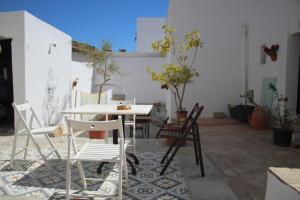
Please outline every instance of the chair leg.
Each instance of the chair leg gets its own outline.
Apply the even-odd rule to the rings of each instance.
[[[160,135],[163,129],[162,126],[156,135],[156,139],[159,138]]]
[[[122,174],[123,170],[123,159],[124,161],[123,155],[122,155],[119,162],[119,181],[118,196],[119,198],[117,199],[122,200],[122,180],[123,172]],[[125,158],[126,160],[126,157]]]
[[[194,134],[193,132],[193,136],[194,150],[196,162],[196,165],[199,165],[198,148],[198,144],[196,140],[196,138]]]
[[[200,139],[200,135],[198,125],[195,126],[195,131],[198,147],[198,156],[200,163],[201,176],[204,177],[205,175],[204,169],[204,165],[202,153],[201,143]]]
[[[35,141],[33,136],[29,134],[29,136],[32,141],[38,152],[42,158],[44,162],[45,165],[49,168],[51,168],[47,160],[47,159],[43,154],[40,147],[36,142],[37,141]]]
[[[71,180],[71,161],[69,160],[67,160],[67,164],[66,179],[66,200],[70,200],[70,196]]]
[[[124,155],[123,159],[124,158],[123,160],[124,164],[124,172],[125,174],[124,173],[125,177],[126,188],[128,188],[129,184],[128,172],[128,168],[126,158],[126,154],[125,151],[123,157]]]
[[[12,152],[11,155],[10,164],[10,168],[13,168],[13,163],[16,151],[17,142],[18,134],[19,133],[15,133],[13,144]]]
[[[55,153],[59,160],[60,158],[61,160],[61,157],[54,145],[48,135],[49,134],[45,134],[45,136],[50,145],[52,149],[52,151],[53,149]]]
[[[27,156],[28,149],[29,145],[29,135],[27,135],[26,142],[26,144],[24,152],[24,160],[26,160]]]
[[[192,134],[194,146],[194,150],[196,162],[196,165],[199,165],[199,161],[198,150],[198,146],[196,134],[196,130],[194,126],[192,130],[192,131],[191,135]]]
[[[84,172],[82,165],[83,164],[79,161],[77,161],[77,164],[81,180],[81,181],[83,185],[84,191],[87,187],[87,185],[85,177]]]
[[[160,173],[160,175],[163,175],[165,171],[168,167],[176,154],[179,149],[182,145],[184,141],[184,139],[179,139],[179,140],[178,144],[168,160],[167,161],[167,162]],[[174,141],[173,145],[175,143]]]
[[[169,148],[161,161],[161,164],[163,164],[166,159],[171,151],[175,146],[178,141],[178,139],[175,139],[171,146]]]
[[[132,134],[133,140],[133,152],[136,153],[136,128],[134,123],[133,128],[133,136]]]

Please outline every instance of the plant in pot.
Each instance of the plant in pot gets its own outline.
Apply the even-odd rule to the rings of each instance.
[[[177,124],[181,124],[186,120],[187,116],[187,111],[183,107],[183,102],[187,85],[192,82],[192,78],[200,76],[195,68],[195,62],[199,48],[202,48],[203,44],[200,39],[200,35],[198,31],[193,31],[185,34],[184,39],[181,43],[177,41],[174,35],[175,29],[172,27],[165,24],[162,28],[165,34],[163,39],[152,43],[152,47],[155,52],[159,52],[162,57],[166,57],[170,53],[173,57],[174,62],[169,63],[162,65],[163,69],[159,72],[154,71],[148,66],[146,70],[151,73],[153,81],[158,81],[161,85],[162,89],[170,90],[174,97],[176,108]],[[167,144],[172,143],[173,139],[172,137],[167,138]],[[192,56],[189,58],[190,54]]]
[[[251,99],[253,100],[253,90],[249,90],[245,93],[247,94],[240,95],[240,97],[245,99],[245,103],[244,105],[242,104],[235,106],[236,112],[236,119],[240,122],[244,123],[248,123],[248,119],[249,117],[252,113],[255,108],[253,105],[248,105],[248,102],[250,98],[250,103],[252,102]]]
[[[273,140],[276,145],[281,146],[289,146],[291,145],[293,130],[292,126],[293,120],[291,119],[288,107],[288,97],[283,95],[284,94],[279,94],[278,90],[274,84],[270,83],[269,87],[274,93],[275,104],[273,109],[271,112],[271,118],[273,134]]]
[[[98,49],[87,44],[80,43],[78,44],[77,45],[78,50],[82,53],[87,56],[88,62],[88,67],[92,67],[93,68],[93,72],[101,77],[101,79],[99,79],[99,84],[96,86],[99,86],[98,95],[99,93],[98,100],[98,104],[101,104],[101,94],[103,91],[105,86],[111,86],[113,87],[117,85],[110,83],[112,75],[115,74],[122,74],[120,70],[120,66],[118,65],[117,64],[113,56],[112,51],[112,46],[109,41],[104,40],[100,49]],[[90,138],[95,139],[97,138],[102,139],[105,137],[105,131],[90,131]],[[105,120],[105,116],[101,115],[98,115],[93,119],[99,121]]]
[[[195,62],[199,48],[202,48],[203,43],[201,41],[199,32],[194,31],[187,33],[184,37],[184,41],[180,42],[177,41],[174,35],[175,29],[165,24],[162,28],[165,34],[163,39],[152,43],[152,47],[155,52],[159,52],[162,57],[166,57],[168,54],[172,54],[174,58],[174,63],[168,63],[163,65],[163,69],[159,72],[154,71],[148,66],[146,70],[152,75],[152,80],[160,82],[162,89],[170,90],[174,97],[176,107],[177,111],[177,123],[184,122],[187,117],[187,111],[183,107],[183,102],[187,85],[192,82],[192,78],[200,76],[195,68]],[[191,55],[193,56],[190,59],[187,57]]]
[[[237,117],[237,105],[234,105],[228,104],[228,108],[229,110],[230,116],[232,119],[236,119]]]

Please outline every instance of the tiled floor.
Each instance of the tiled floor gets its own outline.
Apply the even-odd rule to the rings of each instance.
[[[272,134],[270,130],[264,131],[252,129],[247,126],[232,122],[227,123],[223,122],[214,124],[206,121],[203,126],[200,126],[202,145],[204,156],[205,168],[206,176],[202,179],[199,168],[195,164],[193,149],[192,143],[188,143],[185,147],[181,148],[177,156],[179,160],[185,176],[186,182],[192,194],[192,199],[215,200],[233,200],[237,199],[244,200],[263,200],[265,192],[267,169],[270,166],[300,167],[300,149],[296,149],[292,147],[284,148],[274,146],[272,142]],[[138,151],[165,151],[167,147],[163,139],[159,140],[155,139],[138,140]],[[12,136],[0,136],[0,150],[3,148],[11,148]],[[60,138],[55,138],[57,144],[63,145],[66,143]],[[157,130],[151,126],[151,132],[152,138]]]
[[[267,168],[271,166],[293,167],[300,168],[300,149],[296,149],[292,147],[277,147],[272,142],[272,130],[258,130],[250,128],[248,125],[237,123],[229,119],[221,120],[216,120],[204,120],[200,121],[201,140],[204,156],[206,175],[203,179],[200,175],[200,170],[196,167],[194,157],[192,144],[188,143],[186,147],[182,148],[179,152],[178,156],[186,178],[187,183],[192,193],[193,199],[199,199],[212,200],[216,199],[221,200],[225,199],[232,200],[236,199],[245,200],[263,200],[265,195],[267,176]],[[160,142],[160,148],[165,147],[164,142]],[[155,141],[148,144],[151,147]],[[146,143],[141,146],[146,149]]]

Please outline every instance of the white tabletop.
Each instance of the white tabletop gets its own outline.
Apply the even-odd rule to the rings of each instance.
[[[117,110],[117,105],[102,104],[96,105],[87,105],[79,106],[75,108],[67,109],[61,112],[61,114],[102,114],[121,115],[134,115],[132,114],[141,115],[148,115],[150,112],[153,106],[151,105],[131,105],[130,104],[131,108],[130,110]]]

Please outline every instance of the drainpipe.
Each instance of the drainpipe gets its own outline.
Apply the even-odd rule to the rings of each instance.
[[[247,48],[247,43],[248,31],[248,27],[246,23],[245,23],[243,24],[242,25],[242,57],[243,75],[243,88],[244,102],[242,102],[246,105],[247,104],[247,100],[248,84],[248,65]]]

